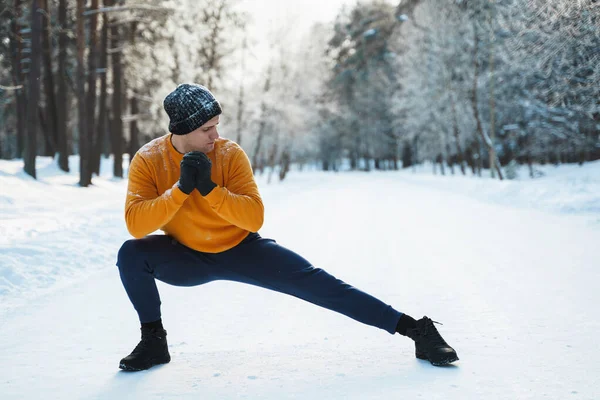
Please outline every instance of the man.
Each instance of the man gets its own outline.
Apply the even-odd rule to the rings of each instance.
[[[140,149],[131,162],[125,210],[127,228],[135,238],[124,243],[119,252],[117,263],[123,285],[138,314],[141,324],[141,340],[131,354],[120,361],[120,369],[132,371],[142,370],[170,361],[165,330],[162,326],[159,295],[155,279],[177,286],[195,286],[215,280],[230,280],[251,284],[291,295],[348,316],[363,323],[383,329],[392,334],[397,332],[414,340],[417,358],[429,360],[433,365],[445,365],[458,360],[457,354],[443,339],[429,318],[425,317],[417,321],[375,298],[314,267],[302,257],[257,233],[263,223],[264,209],[247,155],[236,143],[219,137],[217,129],[222,108],[210,91],[201,85],[181,84],[164,99],[164,107],[170,119],[169,134],[151,141]],[[149,235],[160,228],[166,235]]]

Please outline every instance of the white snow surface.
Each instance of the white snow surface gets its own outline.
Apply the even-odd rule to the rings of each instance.
[[[531,181],[523,168],[519,180],[501,182],[485,178],[433,175],[430,168],[392,172],[344,172],[292,171],[283,183],[258,178],[266,209],[265,225],[260,233],[303,255],[315,265],[417,318],[426,315],[445,324],[438,329],[456,349],[461,361],[441,369],[415,358],[412,342],[286,295],[238,283],[216,282],[193,288],[177,288],[159,283],[172,363],[134,374],[118,370],[118,361],[132,350],[140,338],[137,317],[121,285],[114,259],[121,243],[129,238],[123,216],[126,181],[110,178],[111,160],[103,160],[102,174],[89,189],[77,187],[77,157],[70,158],[72,173],[59,172],[50,158],[38,158],[38,181],[22,173],[22,161],[0,161],[0,399],[397,399],[600,399],[600,346],[596,343],[600,327],[600,161],[580,166],[535,167],[545,175]]]

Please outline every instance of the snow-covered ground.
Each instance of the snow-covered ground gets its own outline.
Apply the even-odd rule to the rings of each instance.
[[[105,161],[102,176],[89,188],[77,187],[77,158],[73,157],[71,174],[60,173],[49,158],[38,158],[38,182],[23,175],[21,161],[0,161],[0,400],[9,399],[293,399],[600,399],[600,348],[595,341],[600,329],[600,251],[600,162],[579,166],[537,167],[545,176],[531,181],[523,169],[520,180],[499,182],[486,178],[431,175],[431,168],[396,172],[349,173],[291,172],[285,182],[266,185],[266,176],[258,177],[266,208],[266,221],[261,233],[298,252],[318,266],[414,316],[427,315],[445,324],[439,328],[462,359],[451,367],[437,368],[415,358],[410,340],[378,330],[288,296],[237,283],[217,282],[194,288],[175,288],[160,284],[172,362],[141,373],[126,373],[117,369],[119,359],[130,352],[139,339],[139,327],[114,266],[117,249],[129,237],[122,218],[126,182],[110,178],[110,161]]]

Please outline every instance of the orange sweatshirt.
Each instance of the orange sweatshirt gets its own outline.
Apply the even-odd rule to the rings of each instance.
[[[207,154],[212,163],[211,179],[217,186],[204,198],[196,189],[188,196],[177,187],[180,174],[180,165],[183,155],[175,150],[170,140],[171,134],[167,134],[148,143],[139,150],[132,160],[129,171],[129,178],[125,209],[125,217],[128,230],[136,238],[141,238],[159,229],[186,246],[202,252],[215,253],[227,250],[237,245],[251,232],[257,232],[263,224],[264,209],[247,155],[235,142],[221,138],[217,139],[213,150]]]

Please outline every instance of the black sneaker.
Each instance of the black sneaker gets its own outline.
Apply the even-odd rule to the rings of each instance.
[[[407,330],[407,336],[415,341],[416,357],[425,360],[429,360],[434,366],[441,366],[449,364],[459,359],[455,350],[446,343],[434,325],[434,321],[425,316],[421,319],[416,321],[416,328]]]
[[[170,361],[166,337],[167,332],[163,329],[143,328],[141,330],[141,340],[132,353],[120,361],[119,368],[128,371],[138,371],[148,369],[155,365],[169,363]]]

